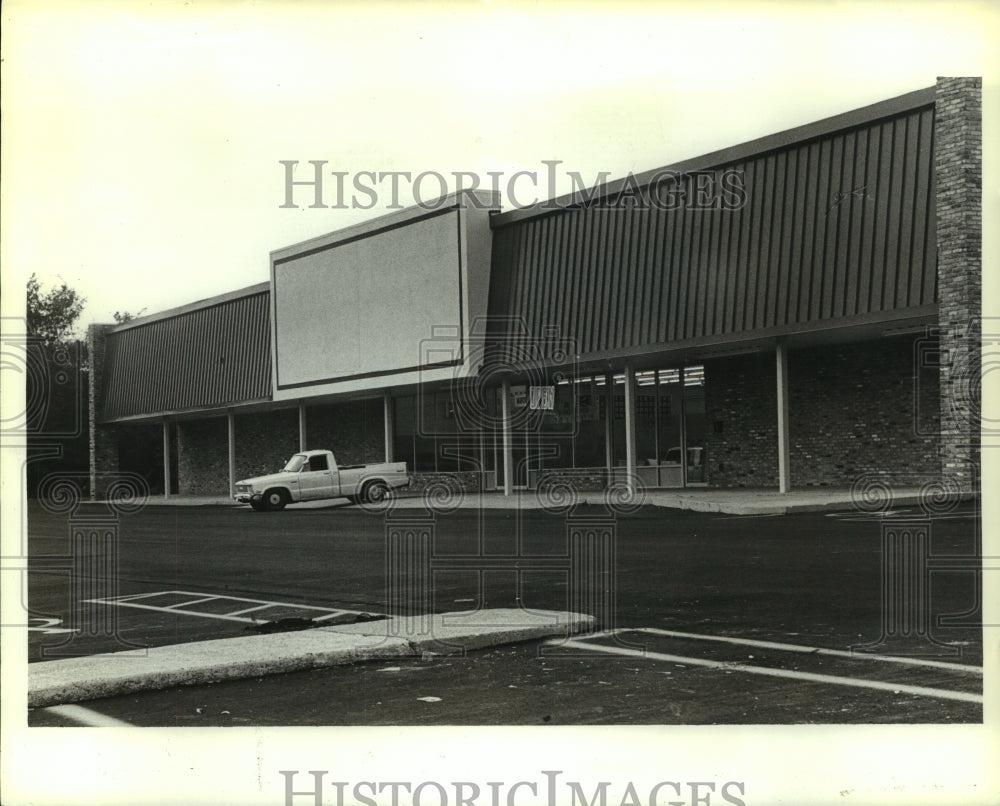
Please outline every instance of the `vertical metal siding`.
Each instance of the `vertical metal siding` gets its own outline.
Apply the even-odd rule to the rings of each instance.
[[[271,397],[271,375],[269,313],[269,293],[263,292],[109,334],[105,358],[104,379],[103,418],[110,419],[200,407],[217,406]]]
[[[594,206],[560,211],[503,225],[495,231],[490,314],[523,317],[534,336],[553,328],[561,335],[574,338],[583,354],[879,312],[933,303],[936,298],[933,167],[932,163],[933,107],[929,106],[717,168],[743,171],[747,202],[737,210],[663,209],[654,205],[611,209]],[[695,190],[690,176],[683,179],[689,200]]]

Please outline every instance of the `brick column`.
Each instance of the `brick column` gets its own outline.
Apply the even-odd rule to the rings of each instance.
[[[99,500],[105,496],[108,480],[119,471],[118,435],[115,426],[99,424],[99,417],[103,396],[103,379],[105,355],[106,333],[113,325],[89,325],[87,332],[87,341],[89,361],[88,384],[89,462],[90,484],[90,500]]]
[[[934,143],[934,162],[936,186],[937,267],[939,294],[941,430],[941,473],[963,490],[975,490],[979,459],[981,364],[981,266],[982,219],[981,210],[982,160],[981,78],[938,78],[936,94]]]

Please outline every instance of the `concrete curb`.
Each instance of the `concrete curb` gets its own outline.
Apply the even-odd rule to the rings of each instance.
[[[347,664],[359,661],[422,656],[426,652],[450,654],[504,644],[581,632],[594,624],[593,616],[563,612],[498,609],[399,618],[260,636],[230,638],[28,664],[28,707],[43,707],[144,691],[240,679]]]
[[[754,491],[746,490],[731,491],[719,490],[710,492],[680,492],[650,491],[646,495],[643,505],[660,508],[738,515],[779,515],[797,513],[846,511],[854,510],[864,514],[857,506],[849,491],[830,492],[802,490],[783,495],[769,490]],[[457,508],[495,510],[539,510],[545,507],[532,492],[508,497],[491,492],[485,495],[468,494]],[[169,499],[151,498],[146,504],[153,506],[209,506],[246,507],[227,498],[201,497],[173,497]],[[358,507],[350,505],[344,500],[309,502],[293,505],[292,510],[307,509],[346,509],[357,511]],[[918,490],[896,491],[891,502],[892,507],[912,506],[920,503],[922,497]],[[393,505],[399,509],[419,509],[426,507],[420,496],[398,497]],[[587,505],[604,505],[605,501],[603,493],[581,493],[579,503]],[[965,493],[951,497],[963,501],[979,498],[978,493]]]

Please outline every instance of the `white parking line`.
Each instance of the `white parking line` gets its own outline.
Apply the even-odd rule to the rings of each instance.
[[[208,596],[201,598],[163,606],[163,609],[172,609],[190,606],[207,602],[214,601],[220,598],[216,596]]]
[[[77,705],[71,704],[52,706],[42,710],[65,718],[82,725],[90,727],[133,727],[132,724],[97,712]]]
[[[108,599],[98,598],[84,600],[85,602],[147,610],[164,613],[177,614],[250,624],[265,620],[245,616],[254,612],[274,608],[313,612],[323,614],[312,617],[312,621],[321,621],[349,614],[361,614],[358,611],[232,596],[223,594],[216,595],[189,591],[169,590],[150,593],[127,595]],[[235,609],[223,613],[207,612],[190,609],[192,606],[210,602],[232,602]],[[136,601],[158,596],[192,597],[183,601],[159,605],[148,604]],[[244,603],[253,605],[249,607],[240,607]]]
[[[629,649],[622,647],[601,645],[575,639],[559,642],[559,647],[593,650],[610,654],[664,661],[788,679],[872,689],[901,694],[908,694],[983,704],[983,695],[948,690],[847,677],[788,670],[729,662],[712,661],[706,659]]]
[[[623,628],[594,634],[589,638],[606,637],[629,632],[637,632],[697,640],[721,642],[791,652],[887,662],[936,668],[954,672],[983,676],[983,667],[924,659],[869,653],[856,653],[848,651],[814,647],[801,645],[733,637],[691,633],[653,628],[628,629]]]

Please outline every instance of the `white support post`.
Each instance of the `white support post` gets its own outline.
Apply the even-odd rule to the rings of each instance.
[[[170,423],[164,419],[162,431],[163,453],[164,496],[164,498],[169,498],[170,494],[170,484],[171,480],[170,473]]]
[[[614,479],[614,452],[613,448],[614,430],[614,400],[613,375],[608,372],[605,376],[605,429],[606,465],[608,473],[607,479],[609,486]]]
[[[385,462],[393,462],[394,421],[393,418],[393,404],[391,392],[386,389],[383,393],[384,427],[384,438]]]
[[[504,496],[511,496],[513,487],[513,456],[511,424],[510,380],[505,378],[502,382],[502,417],[504,472]]]
[[[682,368],[678,370],[678,375],[680,386],[680,409],[679,413],[680,421],[679,439],[680,445],[681,483],[682,488],[686,488],[688,484],[688,467],[689,461],[687,443],[687,422],[685,370]]]
[[[637,472],[636,449],[636,431],[635,427],[636,411],[635,372],[632,365],[626,363],[625,370],[625,427],[627,485],[629,490],[634,492],[635,488],[634,484]]]
[[[299,451],[303,451],[307,450],[306,410],[305,405],[300,403],[298,407],[298,420],[299,442]]]
[[[228,461],[229,481],[230,497],[235,496],[236,468],[235,425],[235,416],[231,411],[227,416]]]
[[[787,493],[791,490],[790,467],[788,380],[788,370],[787,347],[783,341],[778,341],[776,349],[776,377],[778,452],[778,463],[779,489],[780,493]]]

